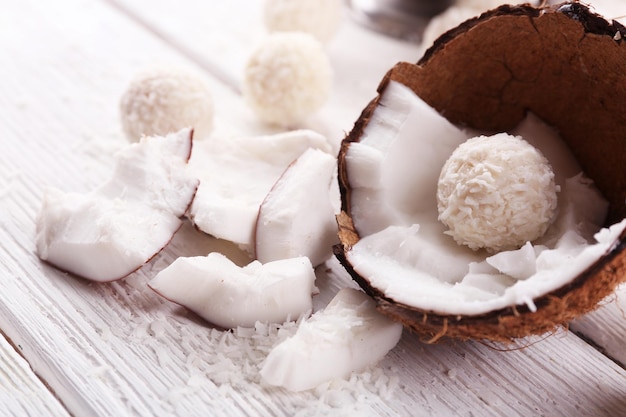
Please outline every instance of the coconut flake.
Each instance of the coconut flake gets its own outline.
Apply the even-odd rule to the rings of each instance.
[[[537,263],[536,249],[529,241],[523,246],[519,250],[505,251],[491,256],[486,259],[487,263],[495,268],[502,273],[511,277],[522,280],[531,277],[536,271],[536,261]]]

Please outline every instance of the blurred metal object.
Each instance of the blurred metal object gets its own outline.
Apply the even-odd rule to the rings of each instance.
[[[390,36],[416,42],[421,41],[423,31],[431,18],[442,12],[455,2],[453,0],[346,0],[352,17],[360,23],[374,30]]]

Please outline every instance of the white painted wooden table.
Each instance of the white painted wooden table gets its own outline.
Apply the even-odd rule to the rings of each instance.
[[[216,134],[258,134],[270,131],[254,119],[238,94],[244,60],[263,33],[259,0],[200,1],[188,0],[60,0],[52,2],[25,0],[3,3],[0,12],[0,315],[0,416],[171,416],[299,416],[318,415],[449,416],[626,416],[626,289],[622,289],[598,310],[552,335],[520,341],[516,349],[507,351],[475,342],[445,342],[429,346],[407,331],[398,345],[378,366],[328,388],[297,394],[263,386],[255,372],[260,362],[258,341],[244,332],[226,333],[211,329],[192,315],[160,298],[146,287],[145,282],[176,256],[207,253],[221,245],[186,226],[164,253],[129,278],[112,284],[90,284],[42,264],[34,254],[35,219],[43,188],[50,185],[69,191],[87,191],[110,176],[113,152],[125,143],[118,118],[118,101],[132,74],[152,63],[175,63],[193,68],[203,74],[212,89],[216,103]],[[374,93],[381,76],[397,61],[417,61],[421,54],[419,46],[390,39],[366,30],[346,19],[337,37],[328,47],[335,73],[335,89],[330,102],[302,126],[318,130],[339,142]],[[317,305],[323,305],[338,288],[353,284],[331,262],[319,272]],[[606,0],[600,5],[615,14],[623,4]],[[239,349],[230,351],[224,347],[235,344]]]

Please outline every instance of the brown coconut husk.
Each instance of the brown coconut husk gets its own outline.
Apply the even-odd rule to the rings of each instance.
[[[387,73],[377,90],[381,94],[391,80],[403,83],[453,123],[485,131],[506,131],[516,126],[530,110],[558,130],[588,176],[593,180],[610,203],[606,226],[626,218],[626,112],[623,107],[626,102],[626,29],[617,22],[610,23],[580,3],[564,3],[559,5],[538,8],[527,5],[503,6],[464,23],[440,37],[417,64],[399,63]],[[478,316],[446,316],[395,302],[353,270],[345,255],[360,238],[351,217],[350,180],[347,175],[345,155],[350,143],[358,141],[380,99],[380,95],[367,106],[342,144],[339,156],[340,188],[342,196],[342,213],[337,217],[341,245],[335,246],[335,254],[347,270],[366,292],[376,300],[379,310],[430,340],[446,337],[503,341],[548,332],[593,309],[626,278],[626,232],[621,235],[616,246],[606,255],[564,287],[534,300],[538,311],[532,312],[525,306],[516,306]]]

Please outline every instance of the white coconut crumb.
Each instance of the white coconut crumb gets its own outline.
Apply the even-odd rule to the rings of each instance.
[[[342,19],[343,3],[341,0],[266,0],[265,3],[263,13],[264,24],[269,32],[292,32],[296,31],[309,33],[322,43],[329,42],[336,33]]]
[[[194,128],[194,139],[207,137],[213,128],[214,106],[212,95],[209,87],[200,76],[186,69],[174,67],[154,67],[137,73],[123,94],[120,101],[120,116],[124,132],[130,141],[137,141],[143,136],[165,135],[189,127]]]
[[[153,336],[157,338],[163,338],[165,335],[167,331],[167,324],[162,321],[158,320],[150,323],[149,329]]]
[[[439,220],[450,229],[445,233],[452,236],[456,242],[475,250],[483,248],[490,252],[515,249],[544,235],[557,213],[557,192],[559,188],[555,183],[553,171],[547,159],[535,148],[520,137],[501,133],[493,136],[482,136],[470,139],[459,146],[445,163],[439,179],[437,194]]]
[[[266,38],[252,54],[246,65],[242,89],[244,97],[259,119],[266,123],[288,127],[300,122],[310,114],[318,110],[329,98],[331,89],[332,71],[330,61],[321,43],[307,33],[286,32],[272,34]]]
[[[271,350],[281,342],[294,334],[305,318],[301,318],[298,322],[288,322],[280,325],[257,322],[254,328],[235,328],[230,331],[210,329],[202,340],[204,348],[201,352],[190,349],[187,364],[191,373],[196,375],[200,372],[203,377],[211,381],[223,395],[227,397],[244,389],[251,395],[268,396],[283,390],[263,384],[259,373],[263,362]],[[330,381],[291,397],[289,402],[283,404],[285,410],[299,416],[336,415],[354,415],[350,412],[370,409],[375,403],[369,404],[363,398],[390,400],[399,385],[398,369],[376,366],[363,371],[352,373],[348,379],[339,379]]]

